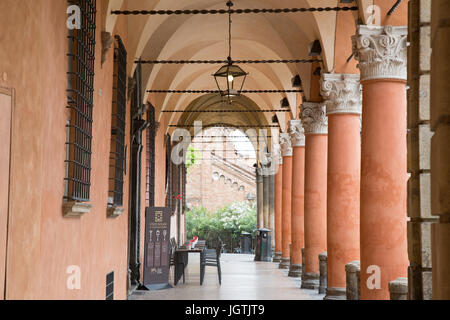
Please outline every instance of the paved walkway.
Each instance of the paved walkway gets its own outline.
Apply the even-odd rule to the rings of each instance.
[[[221,258],[222,272],[222,285],[220,286],[218,281],[217,268],[213,267],[206,267],[206,271],[204,283],[200,287],[199,254],[190,254],[188,267],[186,270],[186,282],[184,285],[181,279],[177,286],[171,289],[156,291],[135,291],[130,298],[132,300],[321,300],[325,296],[322,294],[318,294],[316,290],[312,290],[300,289],[300,279],[287,277],[287,270],[282,270],[278,269],[278,263],[266,262],[253,262],[254,255],[234,254],[223,254]],[[171,267],[170,278],[170,283],[173,284],[173,270]]]

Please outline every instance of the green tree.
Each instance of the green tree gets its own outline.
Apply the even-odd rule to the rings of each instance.
[[[235,241],[242,232],[246,232],[251,233],[254,237],[256,226],[256,203],[251,204],[248,202],[234,202],[212,213],[207,211],[205,208],[194,208],[188,211],[186,218],[186,226],[188,238],[193,238],[193,236],[197,236],[208,241],[214,241],[219,235],[227,244],[231,236]]]
[[[196,150],[192,145],[190,145],[186,153],[186,169],[188,169],[192,166],[196,164],[201,158],[202,155],[200,151]]]

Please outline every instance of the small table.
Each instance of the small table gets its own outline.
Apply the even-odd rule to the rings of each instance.
[[[200,284],[204,283],[203,282],[204,274],[204,268],[202,268],[202,262],[204,258],[205,247],[204,246],[200,247],[197,247],[190,249],[183,247],[177,248],[175,251],[175,259],[174,282],[175,286],[181,278],[183,274],[183,269],[187,267],[188,261],[188,257],[189,253],[200,253]]]

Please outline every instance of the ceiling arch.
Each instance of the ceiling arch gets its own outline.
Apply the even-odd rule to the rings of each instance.
[[[232,59],[253,59],[257,60],[274,59],[299,59],[308,57],[310,43],[318,38],[322,44],[323,70],[328,71],[328,65],[332,66],[334,59],[336,12],[312,12],[308,13],[264,14],[237,14],[232,16]],[[134,73],[135,59],[152,60],[212,60],[225,60],[227,55],[228,19],[227,15],[129,15],[128,20],[128,62],[133,66],[130,73]],[[147,64],[143,66],[143,77],[144,89],[165,90],[208,90],[215,89],[215,82],[211,75],[218,69],[219,65],[188,64],[190,65]],[[305,96],[308,100],[310,90],[311,64],[249,64],[240,66],[249,73],[244,89],[256,90],[271,89],[291,89],[291,78],[298,73],[301,77]],[[170,0],[108,0],[108,10],[121,8],[123,10],[226,9],[226,0],[192,0],[188,1]],[[281,8],[338,6],[338,0],[323,0],[319,3],[315,0],[234,0],[234,8]],[[195,94],[150,94],[144,94],[144,101],[150,101],[155,106],[159,118],[168,116],[160,113],[164,108],[183,109],[200,96]],[[248,97],[260,108],[279,108],[281,99],[287,97],[291,107],[290,119],[296,115],[297,94],[270,94],[249,94]],[[108,11],[105,23],[109,29],[113,29],[115,21]],[[285,114],[281,112],[278,116],[282,130],[285,131]],[[179,114],[171,114],[165,123],[172,123],[179,120]],[[265,121],[269,122],[272,115],[264,113]]]

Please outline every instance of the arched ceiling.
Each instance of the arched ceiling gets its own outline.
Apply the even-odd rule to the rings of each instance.
[[[232,59],[237,60],[301,59],[308,58],[309,45],[318,38],[322,44],[323,71],[328,71],[333,68],[336,20],[336,12],[315,12],[309,13],[265,14],[232,14]],[[128,59],[134,73],[134,59],[150,60],[225,60],[228,54],[228,15],[128,15]],[[213,64],[144,64],[142,67],[145,90],[215,90],[216,86],[212,74],[221,66]],[[304,94],[308,100],[310,91],[311,64],[242,64],[242,68],[249,73],[244,89],[251,90],[292,89],[291,78],[297,74],[301,75]],[[226,9],[226,0],[192,0],[188,1],[170,0],[109,0],[108,9],[136,10],[191,9]],[[173,109],[184,110],[201,96],[197,94],[147,94],[143,97],[152,103],[160,117],[171,117],[163,123],[175,124],[179,122],[179,114],[158,113],[163,109]],[[338,0],[234,0],[234,8],[287,8],[310,7],[338,7]],[[266,94],[248,94],[247,98],[260,109],[279,109],[281,99],[288,98],[292,111],[291,117],[296,114],[297,97],[296,93],[268,93]],[[285,125],[286,113],[278,113],[282,131],[286,130]],[[268,124],[273,114],[265,113],[263,117]],[[237,114],[230,114],[238,124],[242,119],[236,118]],[[112,16],[105,23],[110,29]]]

